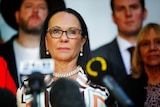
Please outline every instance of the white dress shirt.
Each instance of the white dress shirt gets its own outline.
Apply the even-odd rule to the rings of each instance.
[[[128,75],[131,73],[131,69],[130,71],[131,67],[131,62],[130,64],[131,57],[129,51],[127,49],[130,47],[134,46],[135,48],[135,43],[134,45],[130,43],[124,39],[119,36],[117,36],[117,41],[120,51],[123,61],[126,71]]]

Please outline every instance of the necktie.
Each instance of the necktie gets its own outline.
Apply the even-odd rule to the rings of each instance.
[[[131,46],[133,47],[129,47],[127,50],[129,51],[130,55],[130,62],[132,62],[133,53],[135,48],[136,47]]]

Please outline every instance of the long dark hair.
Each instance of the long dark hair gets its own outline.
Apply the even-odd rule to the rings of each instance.
[[[88,37],[87,38],[87,39],[83,47],[83,56],[79,56],[78,59],[78,60],[77,64],[83,67],[84,70],[85,68],[85,66],[88,61],[91,57],[90,44],[88,34],[87,26],[84,20],[80,14],[76,11],[70,8],[60,8],[55,10],[54,10],[49,13],[45,21],[42,31],[40,43],[40,54],[41,58],[51,58],[51,56],[50,55],[46,55],[45,37],[47,32],[48,26],[49,21],[52,16],[57,13],[63,11],[74,15],[75,16],[76,16],[80,23],[82,32],[82,38]]]

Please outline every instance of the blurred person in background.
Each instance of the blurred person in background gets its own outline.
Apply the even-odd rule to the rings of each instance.
[[[135,104],[135,107],[159,107],[160,105],[160,25],[155,23],[150,23],[143,27],[138,36],[137,43],[137,45],[134,52],[132,63],[132,69],[131,67],[132,72],[131,75],[129,75],[123,78],[120,82],[120,84],[124,90]]]
[[[65,4],[63,0],[1,0],[0,6],[1,10],[2,16],[6,22],[8,24],[13,28],[18,31],[18,34],[14,35],[9,41],[0,46],[0,50],[4,50],[0,52],[0,56],[2,56],[7,62],[8,67],[11,74],[16,84],[17,88],[18,88],[23,80],[23,70],[20,75],[19,67],[20,69],[20,62],[24,60],[33,60],[40,59],[39,48],[40,40],[40,36],[43,24],[46,17],[51,9],[55,9],[61,7],[65,7]]]
[[[107,67],[111,70],[107,70],[107,72],[99,72],[97,73],[101,76],[95,77],[94,77],[91,75],[89,75],[93,82],[99,84],[103,85],[102,80],[102,79],[105,75],[110,74],[117,80],[117,82],[126,75],[129,75],[131,72],[130,68],[131,68],[130,62],[131,58],[131,55],[128,49],[131,47],[135,47],[137,39],[138,34],[141,29],[143,25],[143,21],[146,19],[147,15],[147,11],[145,7],[145,1],[143,0],[111,0],[110,3],[112,11],[112,17],[113,21],[116,25],[118,30],[116,38],[111,42],[104,45],[92,51],[92,55],[93,57],[100,56],[106,59],[108,65]]]

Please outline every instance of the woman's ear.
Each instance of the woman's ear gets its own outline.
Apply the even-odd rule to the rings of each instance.
[[[83,46],[85,43],[87,39],[87,36],[86,36],[82,38],[82,43],[81,48],[83,48]]]

